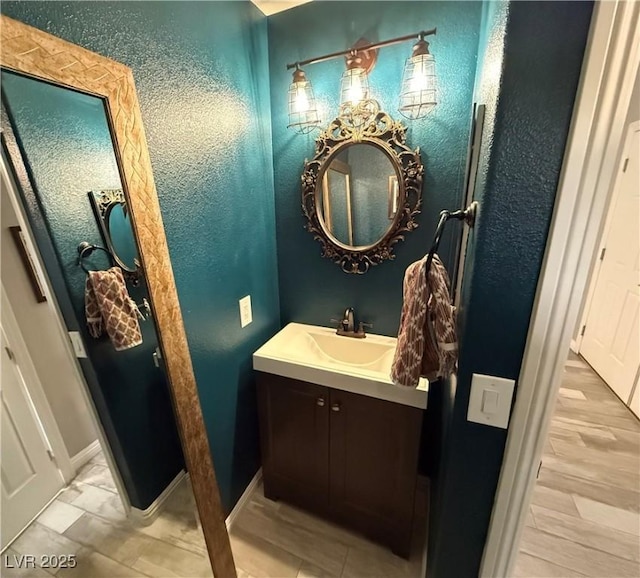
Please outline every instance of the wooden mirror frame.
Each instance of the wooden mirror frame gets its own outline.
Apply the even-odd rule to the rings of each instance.
[[[406,146],[406,127],[379,109],[376,101],[369,101],[376,105],[371,117],[361,125],[356,126],[347,118],[338,116],[316,140],[315,155],[311,161],[306,160],[302,177],[302,209],[307,221],[305,227],[322,246],[321,256],[332,260],[341,267],[344,272],[354,274],[364,274],[373,266],[385,261],[394,259],[393,246],[404,239],[404,234],[418,227],[416,219],[421,207],[423,167],[418,147],[415,151]],[[397,210],[387,231],[380,239],[371,245],[358,247],[346,245],[337,240],[327,229],[323,216],[318,211],[318,198],[322,196],[323,178],[333,159],[343,150],[358,143],[366,143],[374,146],[388,157],[393,165],[398,179],[399,197]]]
[[[1,49],[0,66],[10,71],[99,97],[104,101],[126,200],[129,207],[134,235],[137,242],[143,270],[146,277],[153,314],[157,323],[159,342],[165,360],[168,380],[172,395],[177,424],[213,572],[216,577],[236,577],[236,572],[219,491],[199,399],[173,274],[138,101],[131,68],[8,17],[0,14]]]

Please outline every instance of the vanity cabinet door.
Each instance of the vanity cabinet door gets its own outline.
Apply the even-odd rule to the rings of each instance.
[[[335,518],[390,546],[394,552],[405,557],[409,556],[422,417],[423,413],[420,409],[336,390],[330,392],[330,453],[331,457],[329,481],[330,510]]]
[[[329,396],[327,388],[279,376],[259,373],[257,377],[264,487],[265,496],[272,499],[282,498],[318,512],[326,513],[328,505],[329,437]]]

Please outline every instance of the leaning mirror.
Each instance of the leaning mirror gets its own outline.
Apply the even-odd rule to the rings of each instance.
[[[88,195],[105,244],[117,265],[122,269],[125,279],[136,287],[140,281],[140,264],[125,197],[122,189],[108,189],[100,191],[91,191]]]
[[[322,257],[330,258],[347,273],[363,274],[372,266],[394,257],[393,246],[404,238],[404,233],[412,230],[418,226],[415,219],[420,212],[423,168],[418,149],[412,150],[406,145],[406,127],[382,111],[377,111],[366,123],[356,126],[344,117],[337,117],[316,141],[316,153],[312,161],[306,161],[302,177],[303,197],[303,211],[308,221],[306,227],[322,245]]]
[[[42,239],[52,231],[42,200],[49,193],[49,217],[59,225],[59,244],[50,238],[38,247],[50,257],[43,262],[74,276],[73,293],[62,272],[51,276],[62,290],[55,293],[65,307],[59,307],[83,341],[95,349],[77,362],[87,378],[87,398],[104,409],[97,418],[104,426],[98,430],[109,452],[116,476],[126,491],[131,512],[136,508],[145,522],[163,514],[159,506],[164,502],[169,519],[178,511],[193,512],[190,499],[178,499],[174,509],[165,498],[178,486],[178,473],[166,456],[182,453],[201,523],[189,521],[181,528],[157,519],[168,542],[177,541],[185,553],[193,544],[185,545],[186,537],[198,539],[195,549],[202,559],[189,568],[192,575],[236,576],[236,571],[198,393],[175,284],[132,71],[124,65],[0,14],[0,68],[3,75],[11,74],[23,82],[32,81],[28,95],[45,86],[49,95],[56,92],[65,103],[82,102],[89,107],[71,106],[70,116],[42,138],[44,124],[49,124],[53,117],[42,116],[53,108],[51,97],[33,98],[28,110],[24,98],[5,98],[8,85],[3,81],[0,114],[3,155],[12,161],[11,173],[21,188],[30,222],[36,222],[36,210],[45,214],[35,229]],[[153,314],[142,345],[153,349],[140,361],[132,357],[142,351],[141,346],[116,354],[99,342],[86,339],[86,323],[82,323],[85,277],[77,263],[76,246],[95,232],[95,222],[77,216],[90,211],[85,196],[88,190],[123,189],[127,210],[114,206],[107,222],[114,246],[127,267],[139,256],[142,280],[138,293],[147,292]],[[73,137],[81,110],[97,111],[109,151],[113,178],[94,178],[96,147],[84,147],[78,155],[64,157],[65,146],[94,142],[95,130],[81,130],[78,137]],[[115,242],[115,230],[125,234],[125,224],[131,229],[132,252],[126,257],[121,237]],[[30,149],[26,150],[24,138],[27,125],[33,128]],[[36,173],[25,168],[38,158],[41,169]],[[79,159],[77,172],[65,172],[71,161]],[[152,377],[148,380],[138,378],[148,366]],[[167,556],[165,547],[163,560],[187,560],[181,556]],[[108,382],[101,390],[97,367]],[[149,566],[166,575],[171,572],[149,562]],[[157,411],[164,393],[166,414]],[[73,190],[85,202],[70,202]],[[164,443],[162,436],[172,433],[173,444]],[[63,177],[71,181],[58,196]],[[58,156],[52,163],[48,142]],[[18,109],[26,110],[21,120],[15,116]],[[141,445],[142,433],[147,434],[147,444]],[[149,337],[152,328],[156,331],[155,341]],[[116,519],[129,522],[122,513]],[[179,531],[170,535],[169,526]],[[131,388],[124,378],[134,381]],[[141,574],[138,569],[126,575]]]

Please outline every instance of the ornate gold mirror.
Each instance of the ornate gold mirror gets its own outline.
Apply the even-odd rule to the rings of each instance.
[[[404,233],[418,227],[415,218],[420,213],[423,169],[419,149],[413,150],[406,145],[406,127],[382,111],[377,111],[364,123],[357,126],[344,117],[337,117],[316,141],[316,153],[312,161],[306,161],[302,179],[302,210],[308,221],[306,227],[322,245],[322,257],[330,258],[347,273],[364,274],[372,266],[394,257],[393,246],[404,238]]]

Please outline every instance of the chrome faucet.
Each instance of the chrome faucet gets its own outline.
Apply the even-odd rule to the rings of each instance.
[[[353,308],[351,306],[345,310],[342,320],[331,319],[333,322],[338,324],[337,334],[343,336],[355,338],[366,338],[365,327],[372,327],[372,324],[360,322],[356,332],[355,325],[355,313]]]

